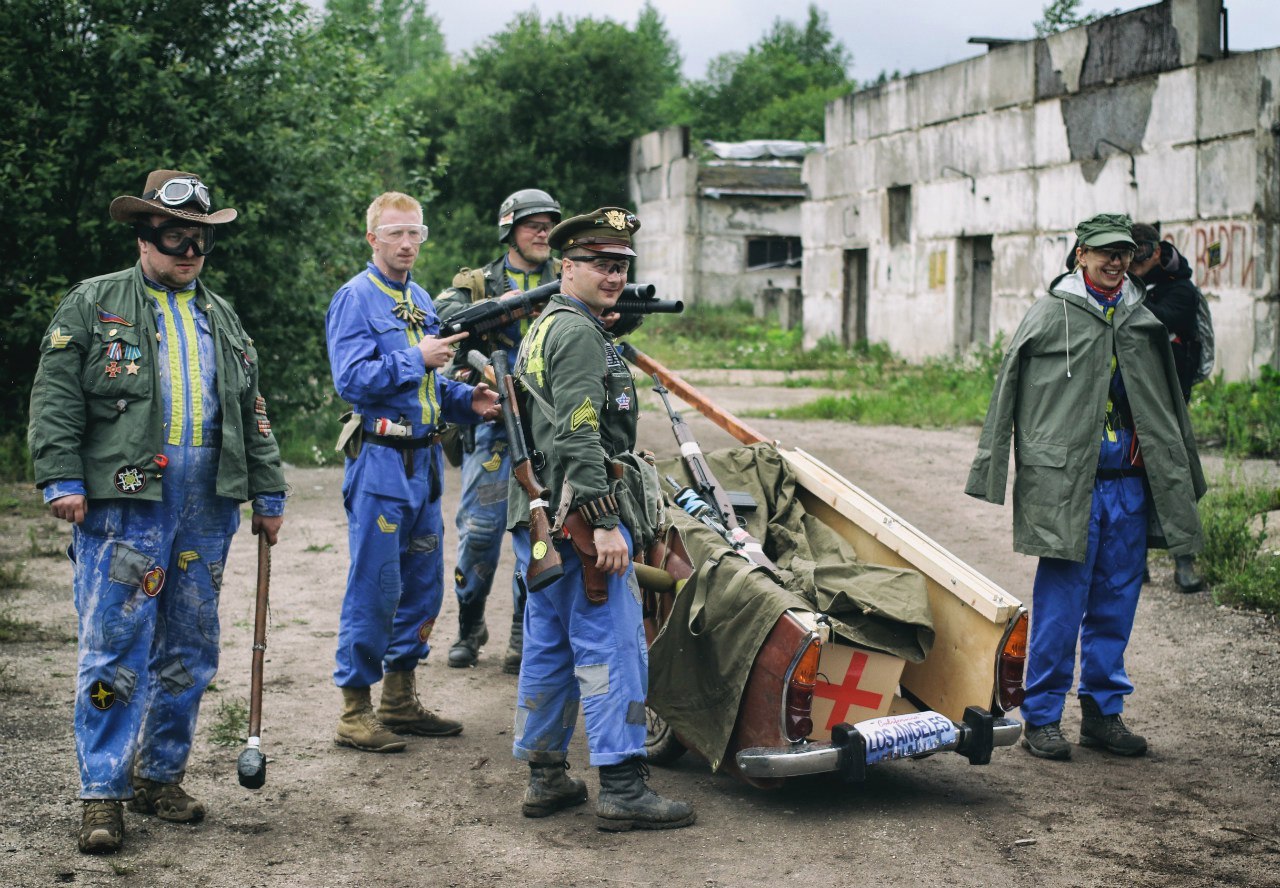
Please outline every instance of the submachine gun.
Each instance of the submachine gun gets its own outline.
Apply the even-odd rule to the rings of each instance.
[[[449,336],[464,332],[471,333],[469,339],[473,340],[516,321],[535,316],[554,294],[561,293],[561,282],[557,279],[529,290],[475,302],[452,317],[441,329],[440,336]],[[627,284],[613,310],[623,316],[610,329],[615,336],[625,335],[638,327],[644,315],[658,313],[682,313],[684,306],[682,300],[666,300],[657,298],[655,285],[649,284]]]

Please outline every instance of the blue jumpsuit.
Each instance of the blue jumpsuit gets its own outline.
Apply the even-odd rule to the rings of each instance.
[[[506,530],[508,486],[511,472],[511,463],[504,424],[499,421],[476,426],[472,448],[464,452],[461,470],[462,497],[455,522],[458,535],[457,564],[454,578],[456,593],[460,606],[486,599],[490,593]],[[503,262],[503,266],[509,289],[528,291],[542,283],[542,272],[522,272]],[[513,603],[517,616],[524,605],[523,577],[526,563],[517,556],[512,586]],[[501,331],[511,343],[506,349],[510,366],[514,366],[522,335],[521,328],[528,321],[517,321]]]
[[[412,439],[426,438],[443,422],[476,423],[478,416],[471,410],[472,387],[427,370],[417,344],[423,337],[438,334],[439,321],[428,293],[410,279],[403,284],[385,277],[372,262],[337,291],[328,309],[326,325],[331,370],[337,393],[363,417],[366,440],[357,457],[346,461],[343,494],[348,523],[351,564],[341,613],[334,679],[338,687],[368,687],[380,680],[386,671],[409,671],[428,655],[430,634],[442,603],[443,573],[441,494],[442,456],[439,445],[400,450],[370,442],[378,418],[410,426]]]
[[[1125,396],[1123,376],[1113,357],[1112,399],[1108,405],[1091,507],[1086,554],[1083,562],[1041,557],[1033,588],[1033,607],[1025,699],[1021,709],[1027,725],[1037,727],[1060,720],[1073,678],[1077,638],[1080,646],[1080,680],[1077,694],[1094,698],[1104,716],[1119,714],[1133,686],[1124,668],[1124,653],[1133,627],[1146,557],[1148,494],[1141,472],[1140,452],[1125,411],[1118,409]],[[1120,295],[1109,301],[1091,289],[1091,293],[1109,315]]]
[[[190,753],[200,701],[217,668],[219,645],[218,597],[230,542],[239,524],[238,502],[215,494],[220,450],[222,410],[217,387],[214,337],[208,319],[194,299],[195,285],[175,293],[147,280],[146,289],[156,309],[162,404],[168,427],[161,501],[115,499],[90,501],[84,522],[73,529],[74,592],[79,621],[79,656],[74,723],[83,799],[125,799],[133,795],[129,771],[158,782],[181,783]],[[284,493],[258,493],[253,511],[272,516],[283,514]],[[86,492],[81,480],[62,480],[45,486],[44,500]],[[146,360],[114,343],[107,348],[121,348],[121,362]]]

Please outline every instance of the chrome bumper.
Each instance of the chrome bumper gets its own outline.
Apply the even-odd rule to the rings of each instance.
[[[942,739],[923,751],[905,744],[894,748],[877,747],[873,754],[868,754],[868,738],[874,737],[878,726],[891,721],[892,717],[861,722],[856,728],[849,725],[837,725],[831,742],[809,742],[786,748],[756,747],[740,750],[734,758],[744,775],[761,778],[784,778],[838,772],[851,781],[860,780],[868,765],[893,759],[918,757],[944,751],[954,751],[967,756],[973,764],[988,764],[991,748],[1015,745],[1021,735],[1022,724],[1009,718],[994,718],[982,710],[972,707],[966,711],[964,723],[953,723],[953,735]],[[928,713],[940,719],[936,713]]]

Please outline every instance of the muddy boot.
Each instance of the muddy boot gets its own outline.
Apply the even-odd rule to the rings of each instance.
[[[450,648],[448,654],[448,666],[458,668],[470,667],[476,664],[481,647],[488,641],[489,635],[484,618],[485,600],[481,600],[459,605],[459,636]]]
[[[672,829],[688,826],[694,823],[696,816],[690,804],[660,797],[647,787],[648,767],[643,759],[636,757],[619,764],[599,767],[601,787],[596,808],[598,829],[609,831],[624,831],[632,829]]]
[[[135,794],[128,804],[129,810],[141,814],[154,815],[163,820],[178,823],[197,823],[205,817],[205,806],[193,798],[177,783],[165,783],[135,776],[132,781]]]
[[[341,688],[343,699],[343,710],[334,740],[334,744],[374,752],[400,752],[407,745],[376,718],[372,707],[369,687],[359,688]]]
[[[523,643],[523,609],[513,615],[509,643],[505,653],[502,665],[502,672],[509,674],[519,674],[522,659]]]
[[[1180,555],[1175,557],[1175,585],[1179,592],[1186,593],[1193,593],[1201,591],[1203,587],[1203,579],[1198,575],[1195,565],[1195,557],[1191,555]]]
[[[377,720],[397,734],[408,734],[439,737],[456,735],[462,732],[464,726],[460,722],[443,717],[422,706],[416,694],[414,670],[389,672],[385,673],[380,704],[377,713]]]
[[[1033,755],[1037,757],[1056,760],[1069,760],[1071,756],[1071,747],[1062,734],[1060,721],[1040,726],[1025,725],[1022,745]]]
[[[1087,696],[1080,696],[1082,714],[1080,744],[1087,747],[1102,748],[1117,755],[1136,756],[1144,754],[1147,750],[1147,743],[1145,738],[1130,731],[1124,723],[1119,714],[1107,716],[1102,714],[1096,701]]]
[[[92,854],[113,854],[120,850],[123,842],[123,803],[118,800],[94,800],[84,800],[82,812],[82,821],[78,834],[78,846],[81,853]]]
[[[545,817],[562,809],[582,804],[587,798],[587,790],[584,780],[567,777],[568,762],[548,764],[530,762],[530,780],[523,799],[522,812],[527,818]]]

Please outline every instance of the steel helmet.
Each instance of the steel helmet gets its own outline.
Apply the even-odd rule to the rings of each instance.
[[[513,193],[504,199],[499,209],[498,230],[500,243],[506,241],[514,224],[525,217],[540,213],[549,213],[553,218],[553,224],[561,220],[561,205],[546,192],[538,189],[523,189]]]

